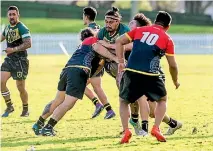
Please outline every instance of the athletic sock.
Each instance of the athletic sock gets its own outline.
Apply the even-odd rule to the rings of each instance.
[[[175,128],[177,125],[177,121],[173,119],[170,117],[170,119],[168,123],[167,123],[171,128]]]
[[[137,114],[131,114],[132,121],[135,123],[139,122],[138,121],[138,119],[139,115]]]
[[[108,103],[104,105],[104,107],[106,110],[107,111],[112,110],[112,108],[110,104]]]
[[[144,120],[142,122],[142,130],[146,131],[147,133],[148,131],[148,121]]]
[[[95,105],[99,102],[97,98],[95,96],[92,100],[93,104]]]

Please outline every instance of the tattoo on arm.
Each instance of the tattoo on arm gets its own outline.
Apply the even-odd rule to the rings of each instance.
[[[31,39],[32,38],[26,38],[24,39],[23,40],[23,44],[20,45],[16,47],[15,48],[16,51],[23,51],[31,47],[31,42],[32,44]]]

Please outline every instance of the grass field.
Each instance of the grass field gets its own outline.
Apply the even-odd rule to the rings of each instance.
[[[72,19],[53,19],[47,18],[49,19],[43,18],[21,18],[21,21],[29,28],[32,33],[74,33],[78,33],[83,27],[84,29],[83,21],[79,19],[80,20]],[[206,26],[188,25],[172,25],[169,31],[169,33],[205,33],[209,34],[213,33],[213,26]],[[7,18],[1,18],[1,24],[8,24],[8,22]],[[97,23],[101,25],[103,28],[104,24],[104,22],[103,20],[101,21],[97,21]],[[51,25],[51,29],[50,27]]]
[[[19,117],[22,109],[21,103],[17,89],[13,80],[9,81],[8,86],[11,92],[13,102],[15,106],[15,112],[8,118],[3,118],[1,128],[1,143],[2,151],[24,151],[32,145],[36,148],[36,151],[84,151],[88,150],[95,151],[137,151],[141,150],[152,151],[162,151],[166,150],[173,151],[177,150],[186,151],[207,151],[213,150],[213,78],[213,55],[177,55],[177,60],[179,64],[179,70],[181,87],[177,90],[175,90],[168,72],[168,67],[164,58],[162,64],[167,76],[167,86],[169,99],[168,104],[168,115],[183,122],[183,128],[173,135],[167,137],[167,143],[159,143],[151,136],[144,138],[133,135],[130,144],[121,145],[118,143],[120,139],[118,135],[121,130],[121,125],[118,110],[119,105],[118,100],[118,91],[116,87],[114,79],[105,74],[103,78],[103,87],[117,115],[114,119],[104,120],[105,110],[101,115],[95,119],[90,119],[94,108],[92,104],[86,97],[81,101],[78,102],[74,109],[68,112],[55,128],[58,132],[56,137],[49,137],[35,136],[31,128],[34,123],[42,112],[43,108],[55,95],[58,80],[60,72],[67,60],[67,57],[63,55],[36,55],[29,56],[30,62],[30,72],[27,81],[27,87],[29,94],[29,99],[30,117],[22,118]],[[164,122],[161,126],[162,131],[165,133],[168,127]],[[2,98],[1,105],[1,114],[6,107]],[[192,134],[192,129],[197,127],[197,133]],[[153,119],[150,119],[149,130],[153,123]]]

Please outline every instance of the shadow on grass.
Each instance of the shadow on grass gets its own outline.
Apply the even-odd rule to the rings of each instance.
[[[91,150],[95,150],[98,148],[71,148],[70,146],[69,150],[66,146],[66,148],[54,148],[54,151],[84,151]],[[53,147],[52,149],[36,149],[36,151],[53,151]]]
[[[187,139],[195,139],[208,138],[213,138],[213,135],[203,136],[198,136],[194,135],[196,136],[193,135],[192,136],[188,136],[184,137],[185,136],[181,137],[183,136],[176,137],[168,138],[168,140],[174,140]]]
[[[48,138],[44,141],[45,140],[39,141],[33,141],[35,142],[30,141],[26,141],[14,143],[9,143],[12,142],[14,142],[11,138],[10,142],[4,142],[1,143],[1,147],[16,147],[26,145],[38,145],[51,144],[55,144],[72,143],[77,143],[90,141],[92,144],[92,141],[107,139],[114,139],[118,137],[114,136],[100,136],[102,137],[98,136],[100,137],[88,137],[76,138],[72,138],[64,140],[58,140],[60,138],[57,138],[57,140],[52,140],[48,140]],[[45,138],[44,136],[42,139]]]
[[[4,125],[8,124],[6,125],[11,124],[19,124],[28,123],[32,123],[32,124],[36,121],[34,120],[27,120],[25,121],[21,121],[13,122],[15,121],[7,122],[2,122],[2,125],[6,124]]]

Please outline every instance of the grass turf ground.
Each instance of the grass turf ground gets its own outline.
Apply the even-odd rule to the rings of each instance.
[[[167,76],[167,86],[169,99],[168,104],[168,115],[183,122],[183,128],[173,135],[167,137],[167,143],[159,143],[151,136],[143,138],[134,135],[129,144],[121,145],[117,143],[121,140],[118,135],[121,130],[121,125],[118,110],[119,105],[118,100],[118,92],[114,80],[105,73],[103,80],[103,87],[117,115],[114,119],[104,120],[105,110],[101,115],[95,119],[90,119],[94,108],[91,102],[85,96],[82,101],[78,101],[74,109],[68,112],[63,119],[59,122],[55,128],[58,132],[56,137],[49,137],[35,136],[31,128],[41,113],[44,107],[55,95],[60,72],[67,60],[67,57],[63,55],[29,55],[30,63],[30,69],[27,81],[27,87],[29,94],[29,100],[30,116],[25,118],[19,118],[22,108],[18,92],[15,86],[15,81],[10,80],[8,86],[11,92],[12,98],[15,108],[15,112],[8,118],[2,118],[1,133],[1,146],[3,151],[24,151],[32,145],[36,148],[36,151],[62,151],[73,150],[78,151],[82,150],[121,151],[132,150],[130,151],[147,150],[153,151],[160,150],[182,150],[191,151],[206,150],[212,150],[213,138],[213,119],[212,121],[213,113],[212,111],[213,107],[213,79],[213,55],[177,55],[177,60],[179,64],[180,81],[181,85],[179,89],[175,90],[170,77],[166,63],[166,58],[162,59],[162,64]],[[162,123],[161,128],[163,132],[166,132],[168,126]],[[2,98],[1,105],[1,114],[6,107]],[[197,133],[192,134],[193,127],[197,127]],[[150,130],[154,119],[150,119]]]
[[[78,33],[81,29],[85,27],[83,24],[83,21],[79,19],[64,19],[38,18],[21,18],[20,20],[29,28],[32,33],[68,33],[66,32],[74,33]],[[188,25],[172,25],[170,29],[169,28],[169,33],[205,33],[209,34],[213,33],[213,27],[211,26],[206,26]],[[8,24],[8,22],[7,18],[1,18],[1,24]],[[104,22],[103,20],[101,21],[97,21],[97,23],[101,25],[103,28],[104,24]],[[51,25],[51,29],[50,27]]]

